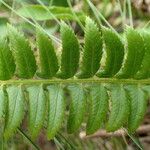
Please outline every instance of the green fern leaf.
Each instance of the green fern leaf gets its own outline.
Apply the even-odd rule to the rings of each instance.
[[[140,79],[150,78],[150,41],[149,43],[150,39],[150,33],[148,33],[145,31],[141,32],[140,32],[144,40],[145,48],[145,54],[143,59],[142,64],[139,70],[135,76],[135,78]]]
[[[106,90],[104,86],[102,85],[92,85],[90,88],[90,104],[89,102],[90,107],[90,111],[88,120],[87,125],[86,133],[88,134],[92,134],[100,128],[103,122],[106,117],[109,106],[108,105],[108,95]]]
[[[55,75],[58,70],[58,62],[54,48],[54,45],[53,47],[52,42],[45,33],[44,34],[41,30],[37,29],[37,37],[36,35],[37,43],[39,51],[40,67],[41,71],[38,75],[43,78],[50,78],[54,76],[55,76]]]
[[[48,96],[49,100],[48,107],[48,124],[47,135],[49,139],[55,138],[54,137],[58,131],[61,126],[61,125],[63,121],[65,110],[65,102],[63,90],[61,86],[59,85],[50,85],[47,87],[48,91]]]
[[[98,79],[94,78],[88,79],[67,79],[74,77],[79,68],[80,46],[76,36],[71,28],[62,21],[61,28],[62,48],[61,63],[61,67],[58,73],[58,60],[51,40],[41,30],[37,29],[37,43],[39,51],[39,59],[36,60],[39,62],[39,70],[38,75],[42,78],[47,78],[58,77],[63,79],[43,80],[45,79],[15,80],[7,80],[12,78],[16,69],[17,75],[21,78],[32,78],[36,71],[36,63],[34,55],[28,42],[23,35],[18,32],[15,28],[8,24],[8,32],[11,51],[6,40],[0,38],[0,79],[9,81],[1,81],[0,92],[0,122],[2,126],[0,131],[3,137],[3,125],[4,127],[4,138],[9,139],[20,125],[24,117],[25,99],[21,85],[26,85],[26,97],[28,98],[29,110],[29,130],[33,139],[37,137],[42,127],[45,122],[45,118],[47,119],[47,137],[50,139],[54,138],[60,128],[64,118],[66,108],[63,86],[70,85],[67,86],[71,101],[67,126],[68,133],[72,133],[79,129],[84,119],[87,104],[89,104],[89,114],[86,129],[87,134],[92,134],[102,126],[107,116],[108,109],[110,108],[110,112],[108,116],[108,120],[106,124],[106,129],[109,131],[115,131],[120,128],[127,125],[129,132],[133,133],[141,122],[145,114],[148,96],[150,97],[150,85],[149,87],[150,67],[149,55],[150,45],[148,42],[150,39],[150,33],[140,32],[131,28],[127,28],[126,34],[127,46],[127,53],[125,53],[123,44],[120,38],[112,30],[102,27],[103,36],[94,21],[87,17],[85,29],[85,40],[80,74],[77,74],[78,78],[89,78],[94,76],[97,72],[100,66],[100,62],[102,55],[102,50],[103,38],[107,56],[103,72],[97,74],[101,77],[110,77],[108,78]],[[86,96],[85,87],[89,87],[89,97]],[[113,76],[127,79],[112,79]],[[128,78],[145,79],[147,80],[140,80],[130,79]],[[46,113],[48,111],[48,115],[45,117]],[[87,102],[87,97],[90,100]],[[108,84],[108,90],[106,90]]]
[[[124,125],[127,121],[127,119],[129,115],[129,102],[122,84],[120,85],[112,85],[110,88],[111,96],[110,100],[111,98],[111,108],[108,123],[107,121],[106,127],[107,131],[115,131]]]
[[[142,90],[140,86],[136,85],[130,85],[132,86],[127,86],[126,89],[129,96],[130,102],[130,113],[128,121],[128,129],[130,133],[136,132],[135,131],[138,127],[143,119],[146,111],[147,105],[147,101],[148,103],[147,98],[148,100],[146,93]]]
[[[82,61],[81,68],[81,72],[78,76],[78,78],[88,78],[94,76],[95,74],[98,70],[100,66],[100,62],[102,55],[102,37],[101,33],[98,28],[94,21],[87,17],[86,19],[85,34],[85,44],[84,48]]]
[[[82,86],[80,85],[71,85],[73,86],[69,86],[68,88],[70,92],[71,98],[71,104],[70,109],[69,116],[67,124],[67,127],[68,133],[72,133],[76,131],[80,126],[83,120],[84,115],[86,108],[86,99],[85,92]]]
[[[28,95],[29,99],[29,128],[31,135],[31,136],[34,140],[38,135],[40,131],[41,127],[42,128],[44,120],[45,120],[46,104],[46,97],[44,93],[43,86],[41,85],[39,86],[32,86],[27,88]]]
[[[0,80],[6,80],[11,79],[14,74],[15,70],[15,65],[14,60],[12,56],[12,54],[7,43],[5,39],[0,39]]]
[[[10,47],[12,51],[15,58],[16,65],[17,69],[17,75],[21,78],[32,78],[34,75],[36,71],[36,63],[35,58],[32,51],[28,41],[27,41],[23,35],[16,30],[13,26],[9,25],[8,26],[8,32],[10,43]]]
[[[110,29],[106,28],[103,27],[103,37],[105,45],[106,51],[107,56],[106,61],[104,68],[105,69],[96,75],[99,77],[111,77],[115,75],[120,69],[122,65],[124,54],[124,47],[123,43],[118,35],[115,33]]]
[[[7,139],[11,137],[12,135],[17,129],[21,123],[23,119],[24,115],[24,98],[23,91],[21,86],[10,86],[5,90],[7,90],[8,96],[8,105],[6,117],[6,123],[4,133],[4,137]]]
[[[127,44],[127,54],[124,65],[116,76],[116,77],[121,78],[130,78],[134,77],[135,73],[136,74],[140,67],[142,62],[145,50],[144,45],[144,41],[142,37],[139,32],[133,29],[128,27],[126,32]]]
[[[77,39],[73,31],[66,23],[62,22],[61,27],[61,28],[60,32],[61,30],[62,46],[63,48],[61,58],[61,70],[57,75],[57,77],[67,79],[65,78],[70,78],[74,76],[74,75],[77,71],[79,64],[79,44]]]

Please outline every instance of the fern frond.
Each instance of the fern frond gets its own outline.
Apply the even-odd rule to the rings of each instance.
[[[31,136],[34,140],[37,137],[40,131],[40,130],[43,126],[44,120],[45,120],[46,104],[46,96],[44,92],[43,87],[42,85],[38,86],[39,85],[35,86],[31,86],[27,88],[29,103],[29,130],[31,134]]]
[[[105,65],[103,71],[99,71],[101,72],[96,75],[99,77],[111,77],[115,75],[120,69],[121,68],[124,56],[124,47],[123,43],[118,35],[110,29],[103,27],[103,38],[105,46],[107,56]]]
[[[124,84],[112,84],[106,87],[109,89],[107,90],[104,85],[105,84],[93,83],[88,82],[88,86],[73,84],[69,85],[68,87],[71,97],[71,103],[69,109],[70,110],[67,127],[69,133],[75,132],[80,126],[83,121],[84,116],[86,112],[86,105],[89,103],[90,107],[86,130],[87,134],[91,134],[98,130],[105,121],[108,110],[110,105],[110,113],[108,116],[108,120],[106,124],[106,129],[109,131],[115,131],[128,123],[128,127],[130,132],[134,132],[143,118],[145,113],[148,96],[150,96],[150,89],[149,85],[143,86],[139,86],[135,83],[130,86],[125,86],[125,90],[123,87]],[[27,92],[27,99],[29,103],[29,130],[33,139],[37,136],[41,129],[43,125],[45,118],[48,118],[47,131],[47,135],[49,139],[54,138],[60,128],[64,118],[65,108],[66,104],[65,103],[63,87],[59,83],[55,84],[47,84],[43,87],[42,85],[30,85],[24,87]],[[6,117],[6,122],[4,135],[7,140],[14,132],[20,124],[23,118],[24,112],[24,94],[22,90],[21,86],[13,85],[15,86],[9,85],[5,88],[8,96],[7,100],[8,102]],[[45,116],[46,106],[46,101],[48,101],[48,117]],[[1,115],[5,108],[3,101],[5,99],[0,99],[2,100]],[[1,98],[5,98],[4,91],[0,91]],[[87,88],[90,89],[89,95],[85,92],[88,90],[83,90]],[[47,89],[47,96],[44,95],[44,89]],[[88,103],[85,99],[89,98]],[[110,97],[109,105],[108,104],[108,100]],[[109,94],[106,93],[109,92]]]
[[[123,87],[123,85],[112,85],[108,88],[110,88],[110,93],[111,97],[110,95],[111,105],[109,119],[106,125],[107,132],[108,131],[115,131],[125,125],[126,122],[127,124],[127,120],[129,113],[130,108],[129,105],[129,101],[126,96],[126,93]]]
[[[145,52],[143,60],[140,68],[137,73],[136,72],[135,78],[140,79],[150,78],[150,33],[145,32],[147,31],[144,31],[140,32],[144,40]]]
[[[7,80],[12,78],[14,74],[15,70],[15,65],[14,60],[12,56],[12,54],[8,45],[5,39],[0,39],[0,80]]]
[[[48,93],[48,117],[47,134],[48,138],[50,139],[54,138],[54,137],[60,128],[64,117],[65,109],[65,102],[63,90],[61,86],[59,85],[50,85],[47,87]]]
[[[68,87],[69,91],[70,91],[71,99],[70,109],[69,116],[67,124],[67,127],[68,133],[72,133],[76,131],[80,126],[83,120],[86,109],[86,97],[85,92],[82,85],[74,85],[76,84],[73,85]]]
[[[77,38],[74,33],[73,31],[66,23],[62,22],[61,27],[61,31],[60,29],[62,41],[62,49],[63,47],[61,58],[61,67],[60,71],[57,75],[57,77],[65,79],[73,77],[77,71],[79,64],[79,44]]]
[[[130,101],[130,112],[128,120],[128,129],[130,133],[136,132],[135,131],[143,119],[144,117],[144,115],[146,111],[147,106],[148,98],[144,91],[141,89],[140,85],[130,85],[125,87],[128,93],[128,94]]]
[[[89,96],[90,101],[89,105],[90,110],[89,111],[89,115],[86,129],[86,133],[88,134],[92,134],[98,130],[101,126],[106,118],[106,117],[108,110],[109,106],[108,105],[108,101],[109,97],[108,96],[107,91],[104,86],[105,85],[93,84],[92,85],[90,88],[90,98]]]
[[[121,78],[130,78],[134,77],[135,73],[136,74],[140,67],[142,62],[143,58],[145,52],[144,41],[140,33],[137,31],[129,27],[126,30],[127,46],[127,54],[124,65],[123,66],[120,71],[116,76],[116,77]]]
[[[17,70],[17,75],[21,78],[32,78],[34,75],[36,71],[36,63],[35,58],[28,41],[27,41],[23,35],[16,30],[13,26],[9,25],[8,26],[8,34],[10,42],[10,47],[13,53],[15,59]]]
[[[45,78],[50,78],[56,75],[56,73],[58,70],[58,62],[54,48],[54,47],[51,40],[48,38],[46,34],[41,31],[42,30],[37,29],[37,34],[36,36],[37,44],[39,51],[40,67],[40,72],[38,74],[40,77]]]
[[[0,39],[0,79],[3,81],[0,81],[0,119],[3,119],[2,123],[5,127],[4,132],[4,138],[9,139],[20,125],[24,117],[25,98],[27,100],[29,107],[29,130],[32,138],[36,138],[47,118],[47,135],[50,140],[57,134],[62,125],[66,109],[65,108],[67,105],[67,111],[70,113],[67,121],[67,128],[69,133],[72,133],[78,130],[84,120],[84,116],[86,114],[86,106],[89,105],[87,125],[86,130],[87,134],[92,134],[101,127],[104,123],[106,121],[106,127],[104,126],[108,131],[114,131],[124,126],[132,133],[136,130],[143,118],[146,110],[147,100],[150,95],[150,63],[149,56],[150,45],[149,43],[150,37],[149,33],[140,32],[132,28],[127,28],[126,35],[126,44],[125,48],[120,37],[113,31],[103,27],[100,30],[92,19],[87,18],[85,28],[85,40],[81,66],[81,68],[79,67],[80,47],[78,40],[74,32],[66,23],[62,22],[61,27],[62,48],[61,65],[59,69],[56,53],[51,41],[41,30],[37,30],[37,38],[36,42],[39,54],[39,60],[37,59],[39,66],[38,75],[43,79],[40,79],[35,75],[37,68],[34,54],[28,42],[23,35],[10,25],[8,25],[8,34],[9,40]],[[99,69],[102,56],[102,49],[106,52],[107,56],[104,68],[104,72],[100,72],[99,78],[94,77]],[[71,100],[70,105],[65,102],[64,91],[63,87],[67,87]],[[19,79],[26,78],[21,80],[7,80],[12,79],[15,72],[16,72]],[[82,79],[72,78],[76,76]],[[107,113],[109,109],[111,113]],[[44,113],[48,110],[48,114]],[[103,43],[106,46],[103,48]],[[10,50],[8,45],[8,44],[10,44]],[[108,120],[105,119],[107,115]]]
[[[118,35],[111,30],[103,27],[103,33],[100,32],[96,24],[89,18],[86,19],[85,43],[83,55],[80,72],[81,73],[77,74],[78,78],[89,78],[94,76],[98,70],[100,65],[100,61],[102,56],[102,37],[105,43],[107,56],[106,63],[104,67],[104,71],[97,74],[97,76],[102,77],[112,77],[114,76],[118,78],[141,78],[136,76],[141,73],[146,75],[148,70],[149,73],[149,50],[148,35],[144,34],[141,35],[138,31],[131,28],[127,28],[126,35],[127,53],[124,52],[124,47],[122,41]],[[61,27],[62,47],[61,64],[60,71],[56,74],[58,70],[58,63],[55,51],[53,46],[51,42],[45,34],[41,31],[37,31],[37,44],[39,49],[40,65],[40,71],[39,75],[43,78],[50,78],[55,76],[59,78],[65,79],[70,78],[75,76],[78,70],[80,53],[78,40],[73,31],[66,23],[62,22]],[[31,49],[28,42],[23,35],[18,32],[15,28],[8,24],[9,32],[10,46],[14,56],[15,60],[17,73],[20,78],[32,78],[37,70],[36,65],[35,58]],[[10,77],[2,77],[6,79],[12,77],[15,69],[14,68],[15,66],[13,65],[11,67],[7,65],[8,70],[12,69]],[[149,78],[149,75],[144,76],[143,78]],[[12,59],[12,64],[13,64],[13,57]],[[10,53],[10,58],[11,56],[11,51]],[[1,59],[3,63],[3,59],[1,58]],[[124,58],[124,63],[122,63]],[[7,51],[9,54],[9,50]]]
[[[8,94],[8,104],[7,108],[6,121],[4,133],[4,137],[7,139],[10,138],[17,129],[17,127],[19,127],[23,119],[24,115],[24,100],[25,100],[22,87],[20,86],[15,86],[11,85],[13,86],[9,86],[6,90]]]
[[[78,76],[78,78],[86,78],[93,77],[98,70],[100,66],[100,62],[102,55],[102,37],[101,33],[98,28],[94,21],[87,17],[86,20],[85,32],[84,47],[82,60],[81,67],[81,71]]]

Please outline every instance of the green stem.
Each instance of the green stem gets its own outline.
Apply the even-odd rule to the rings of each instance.
[[[101,18],[99,17],[99,13],[97,9],[95,7],[89,0],[85,0],[86,2],[89,6],[93,12],[98,23],[101,28],[102,23],[101,22]]]
[[[70,0],[67,0],[68,5],[70,9],[71,10],[73,15],[80,26],[83,31],[84,31],[84,27],[82,23],[74,11],[72,6]]]
[[[117,0],[118,6],[119,4],[119,9],[122,20],[122,26],[124,29],[124,14],[120,0]]]
[[[121,16],[123,16],[123,12],[120,0],[117,0],[118,6],[119,4],[119,9]]]
[[[13,0],[12,3],[12,9],[16,8],[15,7],[15,0]],[[13,19],[13,11],[11,11],[10,15],[10,19]]]
[[[150,79],[137,80],[133,79],[123,79],[107,78],[89,78],[87,79],[64,79],[66,80],[60,79],[30,79],[18,80],[14,80],[0,81],[0,85],[4,85],[17,84],[24,84],[28,85],[33,84],[53,84],[58,83],[56,84],[62,83],[66,84],[73,83],[86,83],[84,84],[89,83],[115,83],[113,84],[117,83],[132,84],[150,84]]]
[[[132,11],[131,4],[131,0],[127,0],[128,5],[129,17],[130,22],[130,26],[133,27],[133,22]]]
[[[125,28],[126,20],[126,0],[124,0],[123,7],[123,22]]]
[[[99,23],[101,27],[101,20],[113,31],[114,31],[114,33],[116,33],[119,36],[120,36],[119,34],[105,18],[100,11],[98,11],[98,10],[90,0],[86,0],[90,7],[93,12],[95,14],[97,21],[99,21]],[[99,18],[101,18],[99,19]],[[100,20],[100,19],[102,19]]]

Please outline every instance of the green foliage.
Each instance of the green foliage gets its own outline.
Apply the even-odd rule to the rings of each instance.
[[[126,30],[127,46],[127,48],[128,46],[127,51],[128,49],[127,54],[124,65],[121,69],[121,70],[117,75],[118,78],[130,78],[134,77],[135,73],[136,74],[140,67],[142,62],[145,51],[145,46],[144,41],[142,37],[139,32],[129,27]]]
[[[63,121],[65,110],[65,102],[63,90],[61,86],[59,85],[50,85],[47,87],[48,91],[48,118],[47,135],[49,139],[50,139],[54,138],[57,132],[61,126],[61,125]]]
[[[44,7],[40,5],[29,5],[25,6],[19,9],[18,10],[17,12],[24,17],[34,19],[40,21],[49,20],[53,20],[55,16],[57,19],[68,20],[76,20],[76,19],[73,14],[71,9],[67,7],[61,7],[57,6],[47,7],[46,6]],[[75,12],[75,13],[81,21],[84,21],[85,20],[85,16],[84,13],[80,12]]]
[[[122,41],[118,35],[111,30],[103,27],[102,30],[102,34],[99,30],[96,24],[91,19],[87,17],[86,21],[85,30],[85,39],[83,53],[81,63],[81,67],[79,67],[80,51],[80,46],[77,38],[73,30],[66,23],[62,22],[60,31],[61,33],[62,45],[61,64],[59,69],[58,65],[58,61],[55,50],[51,40],[47,36],[43,31],[38,29],[36,34],[38,51],[39,51],[39,62],[38,62],[40,70],[37,75],[42,78],[50,78],[55,77],[64,79],[71,78],[75,76],[79,78],[89,78],[95,75],[99,77],[103,77],[128,78],[135,78],[142,79],[140,78],[149,79],[149,41],[150,33],[140,32],[140,33],[136,30],[128,27],[126,31],[126,42],[125,51]],[[22,34],[18,32],[15,28],[8,24],[8,33],[10,48],[13,53],[14,58],[16,66],[16,70],[18,77],[23,78],[32,78],[34,75],[37,69],[34,55],[28,42]],[[9,48],[6,43],[5,52],[10,59],[7,66],[1,57],[0,63],[2,62],[5,66],[1,66],[0,74],[3,74],[3,79],[1,76],[1,80],[11,79],[14,73],[15,67],[13,63],[13,59],[9,50]],[[97,73],[100,67],[100,61],[102,57],[102,49],[106,52],[107,56],[106,61],[103,72]],[[5,45],[2,39],[1,41],[2,45]],[[105,44],[104,49],[102,48],[103,44]],[[12,70],[11,71],[10,74],[8,70]],[[2,51],[5,48],[1,48]],[[6,67],[7,69],[7,70],[3,68]]]
[[[146,111],[147,103],[148,98],[144,91],[142,90],[140,86],[134,85],[129,85],[131,86],[127,86],[126,89],[129,95],[130,103],[130,112],[128,122],[128,128],[129,132],[134,133],[137,128],[140,124],[144,117],[145,111]]]
[[[60,71],[57,75],[57,77],[62,78],[70,78],[74,76],[77,71],[79,64],[79,44],[77,39],[73,31],[66,23],[62,22],[61,27],[61,31],[60,29],[62,41],[62,47],[63,51],[62,49],[61,62],[61,67]]]
[[[37,137],[40,131],[40,130],[43,126],[44,120],[45,120],[46,104],[46,96],[44,92],[43,87],[42,85],[38,86],[31,86],[27,88],[29,103],[29,128],[31,135],[31,136],[33,139]]]
[[[127,29],[125,38],[127,51],[125,51],[122,43],[122,39],[111,30],[104,28],[102,34],[94,22],[89,18],[86,19],[84,49],[82,58],[81,69],[79,67],[80,52],[79,48],[80,46],[78,40],[73,31],[66,23],[62,22],[61,26],[62,52],[60,69],[58,66],[57,58],[54,47],[51,41],[41,30],[37,30],[37,38],[36,42],[39,54],[39,60],[37,59],[37,64],[40,64],[40,70],[36,77],[34,76],[37,70],[34,54],[29,43],[23,35],[10,25],[8,25],[8,41],[0,39],[0,74],[1,78],[0,95],[0,119],[4,120],[4,136],[6,139],[10,138],[20,125],[24,117],[24,109],[29,106],[29,131],[32,138],[36,138],[44,125],[48,138],[51,139],[55,137],[62,125],[65,115],[66,107],[69,112],[69,116],[67,122],[67,129],[70,134],[78,130],[84,120],[84,116],[88,115],[86,130],[87,134],[92,134],[101,127],[105,128],[109,131],[114,131],[122,127],[127,127],[130,132],[133,133],[141,122],[144,116],[146,109],[147,100],[150,96],[149,63],[149,41],[150,33],[140,33],[136,30],[129,28]],[[107,57],[104,69],[107,78],[103,78],[93,77],[97,72],[100,66],[100,62],[102,55],[102,49],[106,51]],[[66,103],[64,88],[69,92],[70,104]],[[15,72],[16,70],[18,78],[26,78],[22,80],[7,80],[13,78]],[[54,79],[46,80],[45,78],[51,78],[54,77],[58,77],[63,79]],[[136,80],[137,77],[139,79],[144,78],[144,80]],[[127,79],[119,79],[114,77],[125,78]],[[25,99],[27,102],[27,107],[25,105]],[[107,47],[103,49],[103,44]],[[76,77],[82,78],[84,79],[77,79]],[[114,56],[113,52],[117,52]],[[11,52],[10,50],[8,45],[10,45]],[[39,79],[38,76],[42,78],[44,79]]]
[[[90,101],[89,106],[90,111],[89,112],[89,116],[87,124],[86,131],[87,134],[91,134],[97,131],[101,126],[103,122],[106,117],[108,110],[109,106],[108,105],[108,99],[109,99],[106,88],[105,89],[104,85],[92,84],[90,88],[90,99],[89,97]]]
[[[86,19],[85,34],[84,50],[83,55],[81,66],[81,73],[77,76],[80,78],[86,78],[93,77],[99,68],[100,64],[100,60],[102,55],[102,37],[100,32],[97,26],[91,19],[87,17]]]
[[[126,123],[127,123],[127,119],[129,114],[130,107],[129,109],[129,101],[126,95],[125,91],[123,87],[123,85],[119,84],[121,85],[114,85],[109,87],[110,91],[111,98],[110,99],[111,103],[111,107],[109,119],[106,126],[107,131],[115,131],[120,128]]]
[[[28,41],[27,41],[23,35],[16,30],[13,26],[9,25],[8,26],[8,34],[10,42],[10,47],[13,53],[15,59],[17,70],[17,75],[21,78],[32,78],[34,75],[36,71],[36,65],[35,58]]]
[[[54,48],[54,47],[51,40],[47,37],[47,35],[41,31],[42,30],[37,29],[37,43],[39,51],[40,68],[40,73],[38,73],[39,76],[43,78],[50,78],[54,76],[55,76],[55,75],[58,70],[58,62]]]
[[[13,75],[15,71],[15,65],[14,60],[12,56],[12,54],[7,43],[5,39],[1,39],[0,42],[0,79],[3,80],[7,80],[11,78],[12,78]]]
[[[123,43],[118,35],[111,30],[112,29],[108,29],[104,27],[103,28],[103,36],[106,52],[107,56],[105,64],[103,71],[102,71],[96,75],[99,77],[111,77],[113,76],[118,72],[122,65],[124,54],[124,47]]]
[[[82,85],[71,85],[73,86],[69,86],[68,88],[70,92],[71,98],[70,110],[69,115],[68,121],[67,125],[68,133],[72,133],[76,131],[80,126],[83,121],[84,116],[86,109],[86,99],[85,92]]]
[[[4,133],[4,137],[7,139],[11,137],[13,133],[13,132],[17,130],[17,127],[19,127],[23,119],[24,115],[24,100],[25,100],[22,87],[20,86],[9,86],[7,89],[8,98],[7,103],[8,103],[6,111],[6,123]]]
[[[150,66],[149,68],[150,64],[150,41],[149,43],[150,39],[150,34],[145,31],[142,31],[140,32],[144,40],[145,48],[145,52],[143,60],[141,66],[139,70],[135,76],[135,78],[140,79],[149,78],[150,76]]]
[[[6,88],[7,98],[3,87],[0,89],[1,119],[5,119],[4,137],[7,139],[11,137],[16,130],[20,125],[24,117],[25,104],[24,100],[27,100],[29,107],[29,121],[28,125],[31,137],[34,139],[37,137],[42,127],[45,126],[47,131],[47,135],[49,139],[54,138],[63,123],[66,107],[69,108],[69,116],[67,120],[67,127],[68,133],[73,133],[78,130],[84,120],[83,119],[86,113],[88,116],[86,131],[87,134],[91,134],[95,132],[103,126],[108,131],[115,131],[122,127],[128,127],[129,132],[133,133],[137,128],[141,122],[144,116],[146,110],[148,95],[146,91],[149,93],[149,86],[134,85],[112,84],[93,84],[89,83],[88,86],[83,84],[69,84],[67,88],[70,94],[71,101],[68,107],[66,100],[64,96],[64,88],[58,82],[57,84],[39,85],[17,86],[7,86]],[[24,96],[26,92],[27,96],[25,98]],[[45,119],[48,119],[46,124]],[[90,110],[86,109],[88,104],[88,109]],[[3,114],[6,112],[6,115]]]

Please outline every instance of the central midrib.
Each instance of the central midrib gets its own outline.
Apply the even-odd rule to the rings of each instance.
[[[97,78],[81,79],[71,79],[73,78],[62,80],[64,79],[59,79],[55,78],[53,79],[30,79],[14,80],[0,81],[0,85],[4,85],[17,84],[28,84],[26,85],[35,84],[51,84],[55,83],[59,84],[60,83],[64,84],[79,83],[86,83],[84,84],[93,83],[105,83],[108,84],[106,83],[122,84],[120,83],[127,84],[145,84],[150,85],[150,79],[134,80],[136,79],[123,79],[107,78]]]

